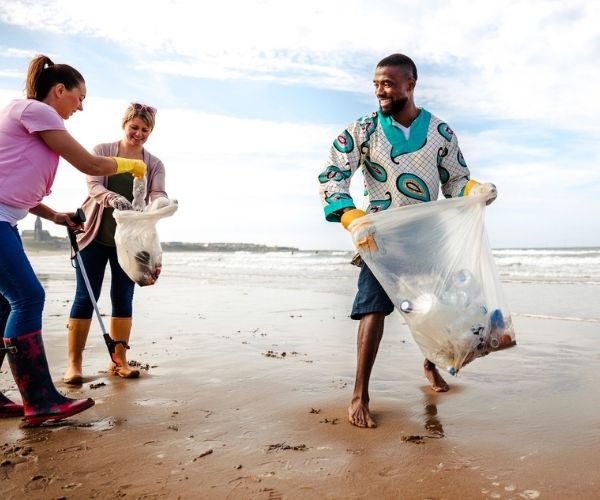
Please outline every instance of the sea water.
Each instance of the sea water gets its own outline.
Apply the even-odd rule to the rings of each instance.
[[[600,322],[600,248],[547,248],[543,249],[494,249],[493,255],[511,313],[516,315],[562,319],[570,321]],[[246,282],[273,287],[308,288],[319,292],[345,293],[353,298],[359,269],[349,263],[354,252],[346,251],[298,251],[248,252],[217,252],[207,251],[185,252],[163,252],[163,281],[172,278],[195,280],[201,287],[203,282],[212,282],[236,284]],[[68,251],[43,254],[29,253],[32,264],[42,283],[50,279],[72,280],[74,290],[74,273]]]

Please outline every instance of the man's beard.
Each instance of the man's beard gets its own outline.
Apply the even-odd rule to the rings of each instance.
[[[385,116],[391,116],[395,114],[400,113],[405,107],[408,101],[408,97],[404,97],[397,100],[393,100],[390,107],[386,110],[383,110],[380,105],[380,109],[381,113]]]

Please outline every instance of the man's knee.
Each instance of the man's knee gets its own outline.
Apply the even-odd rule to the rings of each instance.
[[[373,312],[365,313],[359,318],[362,323],[362,321],[367,322],[375,322],[373,321],[382,322],[384,321],[387,314],[386,312],[378,311],[377,312]]]
[[[383,333],[384,325],[386,313],[382,312],[374,312],[365,314],[360,318],[359,327],[359,331],[364,331],[370,334],[376,334],[380,337]]]

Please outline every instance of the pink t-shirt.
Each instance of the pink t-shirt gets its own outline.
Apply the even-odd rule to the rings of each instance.
[[[18,99],[13,101],[0,112],[0,204],[27,209],[37,206],[45,196],[50,194],[59,162],[59,155],[49,148],[37,133],[41,131],[52,130],[65,130],[64,121],[54,108],[40,101],[29,99]]]

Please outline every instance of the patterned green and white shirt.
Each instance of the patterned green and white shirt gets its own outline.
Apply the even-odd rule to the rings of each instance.
[[[377,112],[361,118],[353,123],[333,142],[324,171],[319,176],[321,199],[326,219],[339,222],[343,208],[354,208],[355,204],[349,192],[352,176],[360,166],[364,176],[366,193],[369,203],[366,212],[371,213],[395,207],[437,200],[440,187],[445,198],[463,196],[465,186],[469,180],[470,173],[461,153],[456,136],[447,124],[421,107],[419,115],[410,126],[410,134],[407,140],[402,131],[392,123],[392,118]]]

